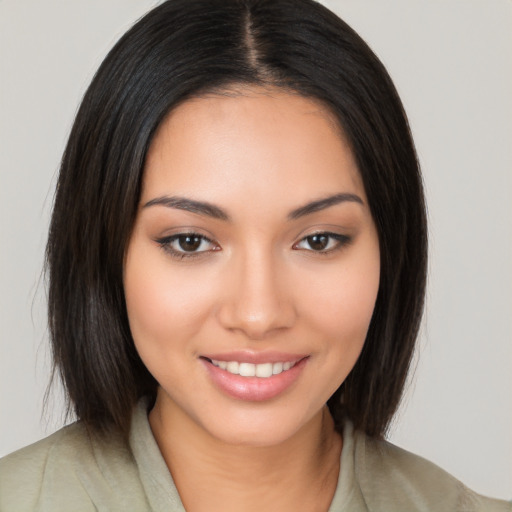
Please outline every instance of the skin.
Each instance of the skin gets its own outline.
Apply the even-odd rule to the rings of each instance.
[[[160,385],[155,406],[149,414],[150,425],[187,511],[243,510],[298,511],[328,510],[337,484],[342,441],[324,404],[351,371],[362,349],[378,291],[380,266],[378,238],[363,186],[350,149],[331,114],[318,102],[281,91],[252,88],[189,100],[175,109],[162,124],[152,143],[146,163],[139,211],[126,255],[124,282],[130,326],[139,355]],[[228,395],[211,380],[203,355],[233,352],[259,354],[274,351],[305,355],[303,366],[293,383],[277,396],[266,400],[243,400]],[[177,196],[213,204],[229,216],[228,220],[162,203],[161,198]],[[360,199],[344,201],[290,219],[290,213],[313,201],[321,200],[336,194],[350,194]],[[193,232],[204,237],[196,251],[185,252],[173,235]],[[327,248],[319,250],[309,236],[326,232],[344,236],[342,243],[329,236]]]

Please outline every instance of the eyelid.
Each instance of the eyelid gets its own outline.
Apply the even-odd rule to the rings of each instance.
[[[293,245],[293,249],[298,250],[306,251],[314,254],[323,255],[327,255],[332,253],[341,249],[347,245],[352,241],[352,237],[350,236],[339,233],[323,230],[318,230],[301,237],[300,240]],[[336,240],[335,246],[327,249],[319,250],[315,250],[312,248],[302,248],[298,245],[304,242],[309,238],[322,235],[330,238]]]
[[[160,245],[161,249],[175,259],[182,260],[203,257],[213,252],[221,250],[220,245],[210,237],[198,232],[193,229],[188,230],[183,230],[163,237],[155,238],[154,241]],[[291,249],[298,250],[320,255],[328,255],[343,248],[352,241],[352,237],[347,235],[323,229],[319,229],[304,235],[294,244]],[[210,248],[203,250],[199,250],[188,251],[175,249],[172,244],[180,238],[187,237],[196,237],[201,240],[201,244],[205,242],[210,245]],[[316,250],[314,248],[300,247],[300,245],[306,242],[310,238],[315,236],[324,236],[330,238],[327,248]],[[332,243],[332,239],[336,241],[334,247],[328,247]]]
[[[185,230],[174,234],[158,238],[155,239],[155,242],[160,245],[161,249],[174,258],[179,260],[195,258],[205,256],[206,254],[220,250],[219,244],[206,235],[197,232],[193,230]],[[200,238],[201,242],[206,242],[212,246],[210,249],[198,251],[183,251],[174,249],[171,244],[182,237],[187,237],[187,236]]]

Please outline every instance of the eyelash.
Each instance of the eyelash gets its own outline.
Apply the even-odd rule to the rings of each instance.
[[[314,237],[326,237],[329,239],[327,247],[333,239],[335,241],[335,245],[326,250],[302,249],[313,253],[317,255],[327,256],[341,249],[352,241],[351,237],[344,235],[336,233],[330,232],[317,232],[308,235],[295,244],[294,243],[293,249],[297,248],[299,244],[308,241],[310,238],[309,244]]]
[[[218,245],[206,236],[193,232],[185,232],[155,240],[163,250],[174,258],[180,260],[200,257],[205,253],[214,252],[220,249]],[[328,255],[343,248],[343,247],[351,242],[351,237],[331,232],[317,232],[303,237],[300,241],[293,245],[293,249],[300,250],[305,250],[320,255]],[[172,247],[173,242],[177,242],[186,238],[192,238],[199,239],[199,248],[204,243],[210,244],[215,248],[199,251],[180,251]],[[335,246],[328,249],[319,250],[299,248],[298,245],[305,242],[311,244],[313,237],[326,237],[329,239],[327,248],[333,239],[335,242]]]
[[[218,250],[217,248],[200,251],[180,251],[172,247],[173,242],[179,241],[180,239],[191,238],[195,238],[199,239],[200,246],[205,242],[215,247],[217,247],[213,241],[207,237],[198,233],[192,232],[186,232],[184,233],[179,233],[171,236],[158,239],[156,241],[166,253],[170,254],[174,258],[180,260],[201,257],[204,253],[211,252]]]

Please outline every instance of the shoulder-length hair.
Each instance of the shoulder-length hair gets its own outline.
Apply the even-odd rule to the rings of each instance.
[[[357,427],[375,438],[384,435],[402,394],[422,315],[426,276],[426,218],[421,176],[407,119],[398,95],[383,65],[360,37],[332,12],[311,0],[169,0],[145,15],[121,38],[102,63],[81,103],[61,163],[47,247],[49,322],[55,371],[63,379],[71,410],[94,431],[115,428],[127,435],[133,405],[143,396],[155,397],[157,384],[137,355],[129,328],[123,288],[123,262],[137,210],[146,155],[155,132],[170,110],[189,98],[241,84],[278,87],[323,102],[337,118],[355,156],[378,232],[381,258],[380,288],[365,345],[354,369],[327,403],[339,430],[347,416]]]

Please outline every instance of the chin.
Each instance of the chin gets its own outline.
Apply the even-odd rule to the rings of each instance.
[[[281,411],[277,414],[273,411],[253,410],[239,411],[224,421],[218,422],[212,422],[210,417],[207,425],[202,425],[212,437],[225,444],[250,447],[270,447],[286,443],[305,430],[318,418],[321,422],[322,409],[306,417],[293,413],[288,407],[280,405]]]

